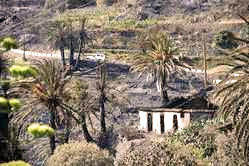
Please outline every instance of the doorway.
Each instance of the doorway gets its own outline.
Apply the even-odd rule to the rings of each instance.
[[[173,130],[174,132],[178,130],[178,122],[177,115],[173,115]]]
[[[147,122],[148,127],[147,125],[148,129],[148,132],[152,131],[153,122],[152,119],[152,114],[150,113],[148,113]]]
[[[161,134],[164,133],[165,133],[165,127],[164,118],[164,114],[161,114],[160,117],[160,122]]]

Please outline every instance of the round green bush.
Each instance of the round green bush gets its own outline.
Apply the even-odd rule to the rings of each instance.
[[[1,110],[9,108],[8,107],[8,100],[6,98],[2,97],[0,97],[0,106]]]
[[[11,107],[11,110],[14,111],[15,111],[21,108],[22,105],[20,100],[13,98],[11,99],[9,99],[9,103]]]
[[[48,137],[54,134],[55,133],[54,129],[53,129],[48,125],[41,125],[37,123],[35,123],[31,124],[28,128],[28,133],[29,133],[35,137],[36,138],[38,138],[48,136]]]
[[[12,162],[4,163],[0,164],[0,166],[31,166],[31,165],[23,161],[10,161]]]
[[[7,37],[3,39],[1,43],[1,47],[2,47],[7,50],[9,50],[13,48],[17,48],[17,44],[16,40],[10,37]]]
[[[28,77],[35,76],[36,74],[35,68],[34,70],[33,68],[29,66],[14,65],[10,67],[9,70],[11,74],[13,77],[17,77],[21,76],[24,77]]]
[[[22,67],[18,65],[14,65],[10,67],[9,70],[12,76],[17,77],[21,74],[20,73]]]
[[[100,149],[96,144],[84,142],[74,142],[76,143],[71,143],[62,145],[56,148],[56,149],[53,155],[48,159],[47,166],[113,166],[113,162],[107,151],[103,150]]]

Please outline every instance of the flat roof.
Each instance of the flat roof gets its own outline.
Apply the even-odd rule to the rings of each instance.
[[[138,111],[145,112],[177,112],[181,113],[179,112],[194,113],[212,113],[216,112],[216,110],[206,109],[190,109],[174,108],[170,108],[154,107],[141,107],[136,109],[138,109]]]

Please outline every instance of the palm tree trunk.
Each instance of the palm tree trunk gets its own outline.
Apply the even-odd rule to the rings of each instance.
[[[161,87],[159,81],[157,79],[156,83],[157,91],[160,92],[161,92]]]
[[[64,47],[62,45],[60,48],[61,58],[63,66],[64,68],[66,64],[65,60],[65,56]]]
[[[69,58],[70,66],[72,67],[74,59],[74,48],[72,39],[71,38],[70,45],[70,54]]]
[[[88,130],[86,122],[85,112],[84,114],[83,112],[81,116],[82,120],[82,128],[85,140],[88,142],[94,142],[94,141]]]
[[[168,103],[169,101],[167,90],[166,86],[166,82],[164,81],[162,81],[161,84],[161,90],[162,104],[164,105]]]
[[[79,48],[79,50],[76,62],[75,66],[75,70],[78,70],[80,62],[80,56],[82,51],[83,45],[83,39],[80,39]]]
[[[50,112],[50,125],[55,131],[56,129],[55,114],[55,109],[51,108],[49,114]],[[51,137],[50,135],[50,145],[51,153],[52,155],[56,147],[55,136],[56,135],[52,135]]]
[[[105,108],[104,104],[105,100],[104,102],[105,98],[105,97],[102,93],[99,99],[99,103],[101,116],[100,118],[101,124],[101,132],[104,133],[106,132],[106,128],[105,115]]]
[[[71,132],[70,128],[71,124],[70,121],[71,123],[70,118],[70,116],[68,112],[67,111],[65,118],[66,118],[65,125],[65,134],[64,139],[65,137],[64,142],[64,143],[68,143],[69,141],[70,134]]]

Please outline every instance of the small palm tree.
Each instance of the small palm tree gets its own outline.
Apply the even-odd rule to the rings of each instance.
[[[244,150],[244,154],[246,158],[248,157],[249,129],[249,97],[248,92],[249,94],[249,48],[245,47],[237,50],[229,57],[231,62],[232,63],[226,64],[232,67],[232,68],[226,78],[220,83],[216,93],[215,94],[215,98],[220,107],[218,114],[227,120],[231,120],[235,126],[236,134],[238,141],[238,145],[242,146]]]
[[[35,108],[36,105],[41,104],[47,107],[48,112],[50,116],[50,125],[55,131],[58,124],[57,122],[59,113],[60,110],[64,116],[70,114],[69,110],[71,111],[64,102],[68,95],[68,93],[65,88],[69,80],[66,76],[67,73],[63,69],[62,65],[56,60],[52,60],[44,59],[44,60],[36,62],[34,66],[37,72],[37,76],[33,79],[25,81],[20,81],[18,82],[27,94],[28,102],[26,106],[31,108]],[[17,114],[16,120],[22,120],[31,115],[33,116],[37,115],[36,109],[25,109]],[[55,137],[53,134],[50,138],[50,147],[53,154],[55,147]],[[41,111],[46,111],[45,109]]]
[[[49,34],[51,39],[54,38],[55,38],[54,44],[56,48],[59,48],[61,55],[61,60],[64,67],[65,67],[66,63],[65,59],[65,55],[66,39],[67,32],[66,29],[66,23],[63,21],[59,20],[55,20],[53,24],[51,24],[50,31],[50,33]]]
[[[90,114],[92,111],[92,109],[91,109],[95,104],[95,98],[91,97],[88,93],[87,88],[88,90],[88,85],[81,80],[74,80],[68,88],[70,88],[72,95],[70,95],[70,99],[67,101],[71,103],[71,101],[73,102],[72,109],[77,110],[77,117],[79,118],[75,118],[76,122],[79,124],[81,124],[85,140],[88,142],[94,142],[94,140],[91,135],[88,129],[87,122],[87,116],[91,121]]]
[[[87,19],[86,17],[81,17],[83,18],[79,18],[79,22],[81,27],[79,31],[79,39],[78,43],[79,45],[78,50],[78,54],[75,65],[75,70],[78,70],[80,66],[80,60],[81,54],[85,55],[84,54],[87,48],[87,44],[90,43],[92,44],[92,38],[89,34],[86,29]]]
[[[152,49],[150,52],[143,55],[139,55],[132,57],[128,57],[127,59],[131,61],[132,65],[131,70],[135,72],[140,72],[141,74],[145,74],[149,73],[147,74],[155,79],[154,80],[157,84],[160,90],[163,101],[163,103],[167,103],[169,100],[167,90],[167,81],[172,72],[179,71],[180,67],[187,66],[187,63],[184,62],[185,58],[183,57],[177,56],[178,54],[177,48],[174,45],[172,41],[167,34],[163,33],[152,33],[150,34],[149,35],[149,42],[151,43]]]

